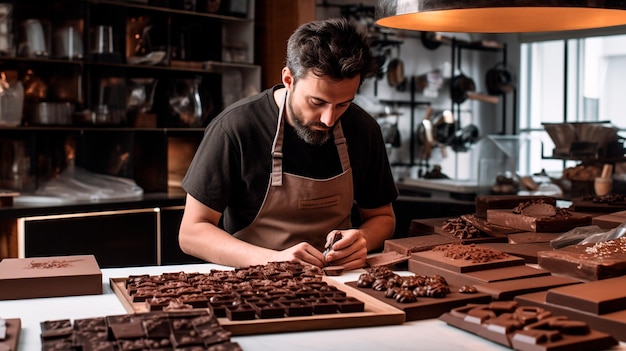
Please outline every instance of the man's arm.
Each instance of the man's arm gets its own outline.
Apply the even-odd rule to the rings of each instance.
[[[244,267],[252,265],[263,264],[274,261],[288,261],[312,264],[322,267],[324,263],[322,253],[306,243],[301,243],[282,251],[271,250],[253,245],[238,239],[218,227],[219,220],[222,214],[206,206],[188,194],[179,233],[179,244],[183,252],[209,262],[235,267]]]

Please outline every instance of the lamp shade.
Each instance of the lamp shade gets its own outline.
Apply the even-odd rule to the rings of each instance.
[[[603,1],[599,0],[465,0],[378,0],[375,9],[376,23],[381,26],[398,29],[423,31],[495,33],[532,32],[541,32],[575,30],[626,25],[626,0]]]

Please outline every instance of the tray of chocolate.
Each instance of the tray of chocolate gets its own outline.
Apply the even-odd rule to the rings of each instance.
[[[593,195],[588,195],[572,199],[572,205],[575,211],[582,212],[597,212],[604,213],[617,212],[626,210],[626,195],[622,194],[608,194],[603,196]]]
[[[558,207],[540,200],[523,203],[511,210],[487,210],[487,221],[494,224],[522,230],[538,232],[565,232],[577,227],[591,225],[592,221],[592,216],[585,214],[573,212],[567,209]]]
[[[435,318],[454,307],[464,305],[468,303],[485,303],[491,300],[489,295],[478,292],[470,286],[450,286],[444,277],[437,275],[428,276],[418,275],[401,276],[386,267],[376,267],[360,275],[357,281],[345,283],[350,286],[360,290],[385,303],[393,306],[405,312],[407,321]]]
[[[609,334],[592,329],[583,321],[571,319],[565,316],[553,315],[550,311],[537,307],[520,305],[515,301],[497,301],[486,304],[469,304],[465,306],[455,308],[441,315],[439,319],[450,325],[479,336],[498,344],[520,351],[553,351],[557,350],[580,351],[594,351],[608,349],[618,344],[617,340]]]
[[[0,350],[17,351],[21,332],[21,319],[17,318],[0,318]]]
[[[570,286],[555,288],[545,291],[517,296],[516,299],[519,303],[544,308],[553,312],[586,322],[594,329],[610,334],[622,341],[626,342],[626,295],[626,276],[582,283],[575,286]]]
[[[323,329],[400,324],[405,321],[405,313],[353,288],[322,276],[322,270],[316,267],[284,262],[273,262],[269,264],[231,270],[213,270],[207,273],[172,272],[155,276],[137,275],[124,278],[111,278],[110,282],[112,289],[129,312],[163,311],[211,307],[223,327],[236,335]]]
[[[136,314],[114,315],[93,318],[77,319],[72,323],[69,319],[49,320],[40,322],[42,346],[42,350],[199,350],[241,351],[242,349],[238,343],[232,341],[230,332],[221,327],[211,308],[177,312],[165,312],[161,311]]]
[[[571,277],[587,281],[597,280],[626,275],[626,236],[620,238],[596,243],[572,245],[556,250],[538,252],[538,262],[539,266],[554,273]]]
[[[488,294],[495,300],[503,300],[512,299],[515,295],[545,290],[554,287],[579,283],[579,281],[571,278],[555,276],[546,270],[525,265],[523,259],[491,248],[482,244],[461,245],[457,244],[440,245],[432,250],[412,254],[408,264],[409,271],[417,273],[445,276],[450,284],[472,286],[479,292]]]

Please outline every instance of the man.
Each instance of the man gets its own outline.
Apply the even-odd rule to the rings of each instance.
[[[368,251],[379,248],[393,234],[395,219],[391,203],[398,195],[389,165],[381,131],[375,120],[352,102],[363,80],[374,75],[377,69],[364,35],[345,19],[331,19],[304,24],[293,33],[288,42],[286,64],[281,73],[283,84],[229,106],[211,122],[183,181],[183,187],[188,194],[179,236],[180,246],[184,252],[214,263],[240,267],[276,261],[291,261],[319,266],[342,265],[348,270],[364,267]],[[352,229],[351,210],[356,202],[361,218],[361,226]],[[341,239],[331,244],[337,233]]]

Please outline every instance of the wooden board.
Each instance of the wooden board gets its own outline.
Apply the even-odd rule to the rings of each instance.
[[[469,303],[487,303],[491,301],[491,297],[487,294],[482,293],[468,294],[458,292],[459,286],[450,286],[451,292],[442,298],[418,297],[416,302],[410,303],[400,303],[393,299],[385,297],[385,292],[376,290],[369,288],[361,288],[357,287],[357,282],[347,282],[346,285],[350,286],[381,301],[405,312],[407,321],[420,320],[440,317],[442,313],[446,312],[453,308],[465,305]]]
[[[487,210],[487,219],[489,223],[518,229],[520,230],[538,232],[565,232],[577,227],[591,225],[592,221],[592,216],[586,214],[576,213],[572,212],[568,217],[536,217],[513,213],[509,210]]]
[[[545,270],[523,265],[498,268],[464,273],[455,272],[438,266],[415,260],[409,260],[408,269],[415,274],[424,275],[442,275],[450,284],[463,285],[472,285],[482,283],[489,283],[508,280],[550,275],[550,272]]]
[[[218,319],[223,328],[236,335],[246,335],[314,330],[377,326],[384,325],[403,324],[406,318],[405,312],[394,307],[358,290],[346,285],[324,277],[324,281],[345,292],[348,296],[356,298],[365,303],[365,312],[327,314],[299,317],[272,318],[238,321],[232,321],[227,318]],[[134,303],[125,287],[126,278],[110,278],[110,286],[127,311],[131,313],[143,313],[148,311],[144,303]]]
[[[485,262],[472,262],[471,260],[457,259],[446,257],[444,251],[424,251],[411,254],[411,259],[428,263],[456,272],[463,273],[482,270],[506,267],[521,265],[524,265],[524,259],[509,255],[505,258],[497,259]]]

